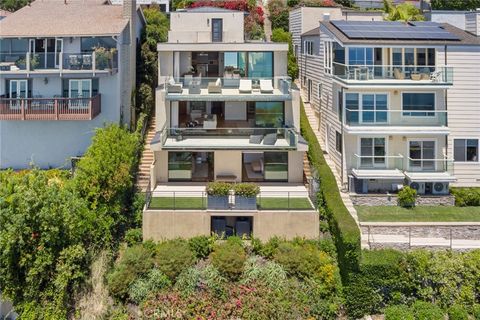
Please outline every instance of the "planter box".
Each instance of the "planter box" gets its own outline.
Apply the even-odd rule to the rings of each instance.
[[[210,209],[229,209],[229,205],[228,196],[216,196],[208,195],[208,201],[207,208]]]
[[[235,199],[235,209],[246,210],[256,210],[257,208],[257,199],[255,195],[255,197],[251,197],[237,196],[236,194]]]

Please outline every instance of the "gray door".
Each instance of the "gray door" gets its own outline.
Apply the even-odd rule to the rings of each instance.
[[[223,23],[222,19],[212,19],[212,42],[221,42],[223,41],[222,37],[223,33]]]

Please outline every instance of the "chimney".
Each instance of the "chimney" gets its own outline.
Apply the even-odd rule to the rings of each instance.
[[[131,20],[135,17],[136,9],[136,0],[123,0],[123,15],[122,13],[123,18],[129,19]]]
[[[323,16],[323,21],[330,21],[330,13],[324,13]]]

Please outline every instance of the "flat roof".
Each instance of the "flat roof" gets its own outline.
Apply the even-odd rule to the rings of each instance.
[[[168,42],[164,43],[157,43],[157,51],[206,51],[204,52],[211,51],[288,51],[288,43],[270,42],[260,42],[222,43],[218,42],[200,43],[183,43]]]
[[[447,172],[415,172],[407,171],[406,170],[405,175],[410,181],[415,182],[455,182],[456,178],[449,173]]]
[[[352,173],[356,178],[361,179],[368,179],[389,180],[403,180],[405,177],[404,173],[398,169],[352,169]]]
[[[105,2],[105,0],[69,0],[64,3],[64,1],[42,0],[44,1],[37,0],[30,4],[9,15],[0,21],[0,37],[4,38],[39,37],[52,37],[57,36],[61,37],[80,36],[110,36],[119,35],[130,21],[123,17],[123,7],[119,5],[112,5]]]
[[[419,25],[423,25],[425,30],[432,28],[438,28],[451,35],[450,39],[433,39],[426,34],[424,35],[425,39],[414,39],[410,38],[406,35],[401,37],[401,39],[380,38],[380,36],[375,35],[369,36],[376,31],[380,32],[387,26],[391,25],[400,29],[399,22],[379,21],[373,21],[365,22],[365,28],[370,28],[371,32],[363,32],[363,34],[352,34],[349,32],[356,32],[354,26],[359,25],[359,21],[321,21],[320,26],[322,32],[327,32],[343,44],[366,44],[370,45],[374,44],[411,45],[425,44],[430,45],[480,45],[480,38],[465,31],[446,23],[432,23],[424,24],[417,22],[413,22],[407,25],[403,24],[406,31],[411,30],[416,30],[420,33],[429,33],[420,31]],[[338,27],[341,23],[342,27]],[[351,31],[346,32],[345,30]]]

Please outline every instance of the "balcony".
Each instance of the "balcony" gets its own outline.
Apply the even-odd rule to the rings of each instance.
[[[0,54],[0,74],[31,73],[94,73],[104,73],[113,72],[118,69],[118,59],[117,52],[97,51],[85,53],[32,53],[6,54]]]
[[[152,143],[152,150],[174,150],[193,149],[210,150],[214,149],[243,150],[247,149],[256,150],[264,150],[268,149],[279,150],[296,150],[299,143],[299,134],[292,128],[218,128],[214,129],[192,128],[165,128],[157,133]]]
[[[449,86],[453,84],[453,68],[446,66],[422,66],[400,65],[350,65],[334,62],[332,65],[334,77],[341,82],[350,85],[395,85],[418,86]]]
[[[97,95],[90,98],[61,98],[57,97],[51,98],[12,98],[0,98],[0,120],[92,120],[101,113],[101,96]]]
[[[174,84],[170,82],[169,78],[165,77],[163,86],[166,90],[166,99],[174,101],[250,101],[287,101],[292,99],[291,94],[291,77],[255,78],[242,79],[239,77],[219,77],[215,78],[195,77],[174,78]],[[241,87],[241,80],[249,80],[243,83]],[[265,86],[270,82],[270,86]],[[220,84],[217,83],[220,78]]]
[[[346,108],[343,117],[343,122],[345,126],[345,130],[350,133],[382,132],[387,133],[408,133],[413,129],[417,132],[425,131],[425,133],[433,133],[446,134],[449,132],[447,119],[448,119],[447,111],[429,110],[366,110],[350,109]]]

